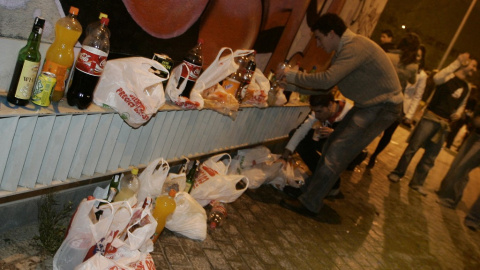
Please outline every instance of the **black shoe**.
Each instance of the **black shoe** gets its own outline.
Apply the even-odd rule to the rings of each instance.
[[[370,157],[369,163],[367,164],[367,168],[370,169],[374,168],[374,167],[376,163],[376,157]]]
[[[283,190],[284,193],[289,196],[293,198],[298,198],[301,194],[302,196],[302,190],[301,192],[300,188],[296,188],[291,186],[285,186]]]
[[[297,199],[284,199],[280,201],[280,205],[285,208],[295,212],[302,215],[312,217],[317,215],[317,213],[315,213],[309,210]]]

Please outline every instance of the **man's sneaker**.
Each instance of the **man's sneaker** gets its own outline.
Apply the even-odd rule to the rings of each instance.
[[[427,194],[427,191],[424,190],[422,186],[418,185],[409,185],[410,188],[416,191],[422,195],[425,196],[427,196],[428,192]]]
[[[391,182],[396,183],[400,181],[401,177],[395,173],[394,174],[393,172],[389,174],[388,177],[388,178]]]
[[[465,226],[469,228],[469,229],[473,231],[477,231],[480,230],[480,225],[479,223],[469,219],[468,216],[464,219],[464,222]]]
[[[445,208],[455,209],[455,204],[453,200],[448,198],[439,198],[435,201],[442,206],[447,207]]]

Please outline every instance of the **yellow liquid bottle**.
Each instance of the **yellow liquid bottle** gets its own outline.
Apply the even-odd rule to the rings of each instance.
[[[176,207],[176,203],[174,199],[176,192],[174,189],[171,189],[168,195],[162,195],[157,197],[155,207],[152,212],[152,216],[154,217],[157,222],[157,226],[152,241],[155,242],[158,238],[163,230],[165,226],[167,217],[174,212]]]
[[[58,20],[55,26],[55,32],[56,36],[54,41],[47,51],[42,71],[48,71],[53,73],[56,75],[57,81],[52,96],[52,101],[59,101],[64,96],[66,83],[69,77],[70,72],[75,59],[74,50],[74,46],[82,32],[82,27],[80,23],[77,19],[78,12],[78,8],[72,6],[70,8],[69,15]]]

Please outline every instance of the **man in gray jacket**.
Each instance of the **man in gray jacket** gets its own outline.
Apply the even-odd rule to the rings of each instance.
[[[319,213],[323,205],[323,201],[338,178],[352,160],[378,135],[400,117],[403,98],[399,81],[394,66],[382,48],[368,38],[354,33],[346,28],[345,24],[339,15],[329,13],[319,17],[317,21],[312,27],[318,46],[328,53],[335,51],[330,67],[325,71],[307,74],[288,69],[282,70],[276,70],[277,78],[282,79],[286,91],[295,91],[305,94],[321,94],[322,90],[314,89],[330,89],[336,85],[344,96],[354,102],[354,106],[330,136],[323,149],[324,153],[318,164],[314,174],[308,179],[302,189],[302,193],[298,198],[282,200],[281,205],[286,208],[302,214],[313,215]]]

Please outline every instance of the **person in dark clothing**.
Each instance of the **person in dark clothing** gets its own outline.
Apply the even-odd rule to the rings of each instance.
[[[436,158],[442,147],[451,121],[457,121],[460,117],[465,107],[467,99],[469,95],[469,85],[465,79],[472,76],[477,69],[477,60],[471,59],[469,53],[464,53],[459,55],[455,61],[447,67],[435,74],[434,79],[437,86],[422,118],[410,136],[408,145],[400,159],[395,169],[388,175],[388,179],[392,182],[397,182],[404,176],[408,166],[416,152],[422,147],[426,150],[417,165],[413,176],[409,184],[410,188],[425,196],[428,194],[423,190],[423,186],[429,171],[433,166]]]
[[[436,202],[445,207],[455,209],[457,205],[461,200],[463,195],[464,190],[469,180],[469,173],[474,169],[480,166],[480,104],[474,110],[473,118],[471,122],[473,128],[472,132],[459,150],[452,163],[449,170],[441,183],[440,189],[437,192],[438,198]],[[475,203],[474,203],[464,221],[465,225],[472,230],[476,231],[480,229],[480,195]]]
[[[387,52],[395,49],[395,45],[393,42],[393,32],[389,29],[385,29],[383,30],[382,30],[380,38],[380,45],[383,50]]]

